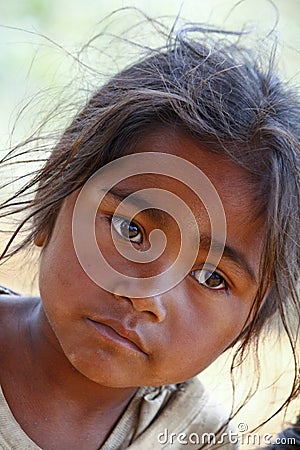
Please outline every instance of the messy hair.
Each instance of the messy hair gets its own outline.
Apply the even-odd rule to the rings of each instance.
[[[253,307],[253,320],[240,336],[232,368],[242,361],[245,350],[251,342],[256,342],[263,326],[274,313],[278,314],[293,351],[295,375],[292,388],[285,403],[289,403],[299,392],[299,375],[296,345],[300,320],[298,283],[299,279],[299,242],[300,186],[299,181],[300,104],[296,91],[277,78],[273,50],[269,57],[258,55],[242,45],[242,38],[219,30],[209,30],[194,24],[187,24],[178,31],[173,31],[167,37],[165,46],[147,53],[134,64],[124,69],[93,93],[88,102],[65,130],[46,162],[29,183],[8,201],[1,205],[0,218],[21,210],[25,215],[0,257],[6,258],[32,243],[41,235],[45,236],[47,245],[59,211],[65,198],[78,189],[103,165],[121,156],[133,146],[139,136],[156,127],[170,127],[186,132],[207,151],[225,156],[248,171],[255,183],[257,210],[264,219],[266,233],[259,274],[260,284]],[[11,246],[20,230],[29,222],[31,226],[25,239],[15,247]],[[29,190],[35,192],[33,198],[22,203],[22,197]]]

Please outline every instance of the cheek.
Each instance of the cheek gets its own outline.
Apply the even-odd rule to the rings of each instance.
[[[81,296],[88,288],[90,281],[81,267],[76,256],[72,243],[72,239],[68,233],[62,233],[59,235],[54,234],[47,247],[43,251],[41,258],[40,268],[39,283],[40,293],[46,313],[51,323],[55,324],[62,322],[73,310],[76,306],[74,303],[75,299]]]
[[[172,327],[168,337],[168,344],[165,349],[164,358],[171,360],[170,365],[176,363],[177,376],[182,380],[194,376],[203,370],[215,360],[239,335],[243,328],[249,313],[250,307],[248,303],[243,303],[233,298],[227,300],[223,299],[211,299],[207,293],[197,295],[197,300],[193,301],[190,296],[185,308],[177,304],[178,308],[171,316],[170,321]]]
[[[41,280],[48,279],[52,281],[56,280],[64,284],[65,283],[76,282],[77,277],[82,277],[82,270],[75,252],[72,234],[72,229],[71,214],[63,214],[64,210],[62,210],[61,215],[59,215],[50,240],[46,246],[42,251],[41,257],[40,274]]]

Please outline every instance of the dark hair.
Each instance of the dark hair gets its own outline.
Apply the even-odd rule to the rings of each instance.
[[[59,210],[65,198],[83,185],[94,172],[106,163],[119,157],[135,143],[140,133],[158,126],[174,127],[185,131],[209,151],[225,155],[236,163],[242,166],[251,174],[255,186],[258,213],[265,216],[266,235],[260,269],[260,287],[256,297],[254,319],[242,335],[232,367],[242,361],[246,344],[257,341],[263,323],[277,311],[290,342],[294,354],[295,378],[287,403],[298,393],[299,386],[297,352],[295,348],[300,314],[297,287],[299,276],[299,233],[300,199],[299,171],[300,103],[294,91],[274,75],[274,51],[269,58],[259,56],[241,45],[242,36],[232,39],[230,34],[216,30],[208,30],[198,25],[187,25],[178,32],[169,34],[165,47],[149,53],[136,63],[120,72],[93,94],[87,104],[66,129],[43,167],[29,183],[1,207],[2,217],[14,211],[27,211],[27,214],[10,240],[1,258],[7,257],[32,242],[42,234],[49,239]],[[30,232],[17,248],[10,250],[13,240],[20,230],[29,220],[32,225]],[[24,204],[19,198],[30,189],[36,195]],[[269,291],[265,303],[261,307],[263,296]]]

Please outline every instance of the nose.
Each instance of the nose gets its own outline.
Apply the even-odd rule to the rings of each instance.
[[[152,297],[139,298],[125,297],[115,294],[115,298],[120,300],[122,299],[130,302],[133,307],[136,311],[147,313],[153,321],[160,322],[164,321],[167,313],[166,306],[165,301],[164,303],[163,295]]]

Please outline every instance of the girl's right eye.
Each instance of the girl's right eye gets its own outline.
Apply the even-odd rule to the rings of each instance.
[[[142,232],[139,226],[134,222],[128,220],[124,218],[113,215],[111,221],[112,225],[117,233],[123,238],[132,242],[140,244],[142,242],[143,236]]]

